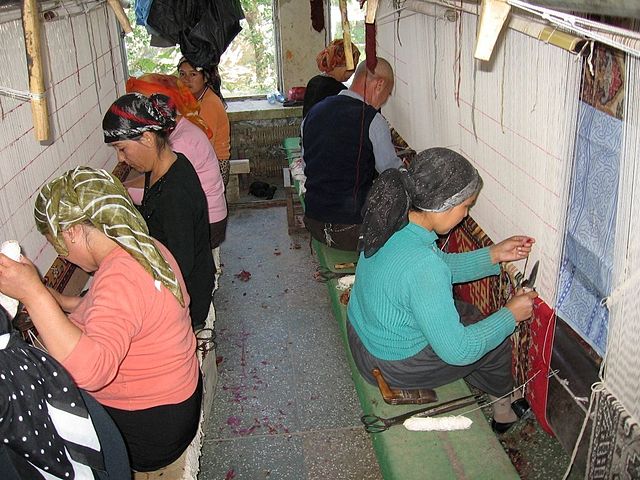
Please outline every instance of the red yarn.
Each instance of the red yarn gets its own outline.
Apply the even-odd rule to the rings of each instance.
[[[376,27],[375,23],[370,24],[365,22],[365,41],[366,63],[367,68],[370,72],[374,72],[377,65],[376,38]]]
[[[317,31],[317,32],[321,32],[325,27],[324,11],[323,0],[310,0],[311,16],[311,21],[313,29]]]

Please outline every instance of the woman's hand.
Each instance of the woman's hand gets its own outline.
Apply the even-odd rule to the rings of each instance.
[[[73,350],[79,341],[82,334],[81,330],[70,321],[61,309],[56,300],[43,284],[34,265],[23,256],[20,262],[16,262],[0,253],[0,291],[6,295],[16,299],[24,304],[45,346],[51,355],[59,361],[63,361]]]
[[[28,304],[30,300],[47,291],[43,284],[35,267],[27,258],[23,256],[20,262],[13,261],[3,254],[0,254],[0,291],[10,297],[18,300],[24,304]]]
[[[507,303],[505,307],[509,309],[513,315],[516,322],[517,323],[527,320],[531,317],[533,313],[534,299],[538,297],[537,291],[531,291],[525,292],[524,289],[519,289],[513,297]]]
[[[535,242],[534,238],[527,236],[517,235],[506,239],[501,242],[490,247],[490,252],[492,261],[494,264],[502,262],[517,261],[525,258],[530,254],[532,247]]]

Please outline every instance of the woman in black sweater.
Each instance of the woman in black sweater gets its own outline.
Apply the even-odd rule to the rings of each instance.
[[[313,77],[307,84],[305,92],[303,108],[303,118],[314,105],[329,96],[337,95],[341,91],[347,88],[344,84],[353,74],[361,53],[353,43],[352,46],[353,62],[354,68],[347,71],[343,39],[335,39],[326,48],[319,53],[316,59],[318,68],[322,73]]]
[[[169,249],[179,264],[190,298],[190,312],[193,329],[203,328],[209,310],[214,284],[215,268],[209,243],[209,224],[206,198],[194,168],[184,155],[172,151],[167,137],[175,126],[176,110],[170,99],[163,95],[153,95],[148,98],[140,94],[127,94],[116,100],[105,115],[103,125],[105,143],[112,145],[117,151],[118,159],[145,175],[144,196],[140,210],[147,223],[150,234]]]

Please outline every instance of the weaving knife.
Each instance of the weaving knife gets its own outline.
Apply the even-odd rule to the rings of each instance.
[[[524,289],[524,287],[529,288],[533,290],[535,290],[535,283],[537,276],[539,265],[539,260],[535,262],[535,263],[528,278],[523,280],[521,285]]]

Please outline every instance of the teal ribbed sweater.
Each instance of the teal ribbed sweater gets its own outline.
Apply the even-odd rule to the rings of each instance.
[[[508,309],[503,308],[474,325],[463,327],[454,304],[452,284],[474,280],[499,273],[499,265],[492,265],[488,248],[460,254],[446,254],[440,251],[435,244],[437,237],[435,233],[412,222],[393,235],[378,252],[367,259],[361,253],[356,270],[356,280],[352,290],[348,307],[348,317],[364,345],[373,356],[385,360],[402,360],[411,357],[429,345],[444,362],[454,365],[466,365],[474,362],[501,343],[515,328],[515,319]]]

